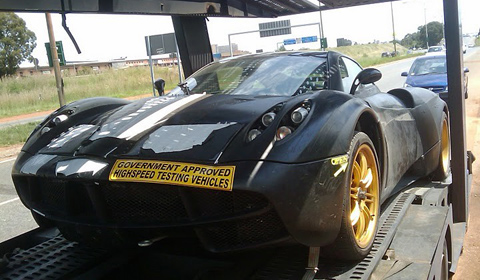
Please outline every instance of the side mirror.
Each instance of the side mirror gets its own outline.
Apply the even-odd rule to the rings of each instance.
[[[402,71],[401,76],[406,77],[408,76],[408,73],[407,72],[403,72]]]
[[[374,68],[369,68],[362,70],[356,77],[350,91],[350,94],[354,94],[356,90],[360,84],[368,84],[376,82],[381,79],[382,75],[380,71]]]
[[[469,73],[469,68],[465,67],[464,69],[464,73]]]
[[[164,95],[165,83],[166,82],[162,79],[160,78],[156,80],[155,79],[154,85],[157,90],[159,94],[159,96]]]

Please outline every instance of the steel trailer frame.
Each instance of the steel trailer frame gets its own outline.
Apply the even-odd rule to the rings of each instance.
[[[277,279],[380,279],[439,279],[448,277],[445,267],[454,272],[460,254],[467,225],[468,211],[468,196],[471,184],[471,169],[474,156],[466,152],[465,121],[465,104],[463,85],[463,71],[462,36],[458,0],[443,0],[445,29],[448,73],[452,152],[452,171],[451,182],[444,183],[428,182],[416,182],[407,190],[400,193],[391,204],[386,208],[398,214],[396,218],[389,217],[386,209],[382,215],[382,222],[375,246],[370,255],[359,263],[343,264],[335,261],[321,260],[316,267],[314,262],[318,257],[318,250],[292,247],[268,251],[246,259],[234,258],[227,261],[202,255],[172,254],[167,245],[161,251],[155,250],[158,246],[145,250],[139,249],[128,251],[109,251],[82,247],[75,243],[64,240],[54,228],[34,230],[0,244],[0,255],[5,256],[0,262],[0,276],[9,279],[39,279],[43,277],[94,278],[128,275],[125,265],[140,269],[153,260],[161,260],[171,266],[160,270],[171,276],[188,275],[200,267],[227,268],[229,279],[249,275],[256,279],[271,279],[272,272]],[[383,2],[388,0],[320,0],[321,6],[316,6],[307,1],[277,0],[262,1],[240,0],[164,0],[160,1],[142,0],[88,0],[80,2],[41,0],[5,0],[0,3],[0,11],[24,11],[70,13],[126,13],[171,15],[186,77],[213,59],[205,19],[209,16],[240,17],[272,17]],[[429,244],[421,249],[409,250],[412,244]],[[420,217],[429,223],[416,224]],[[207,269],[207,273],[222,273],[221,269],[212,272]],[[308,256],[313,260],[306,269]]]

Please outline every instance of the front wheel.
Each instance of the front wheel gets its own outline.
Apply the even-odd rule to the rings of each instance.
[[[371,248],[376,234],[379,214],[380,193],[380,181],[378,160],[373,143],[365,133],[356,132],[350,143],[348,172],[346,178],[346,189],[344,198],[342,219],[340,231],[334,243],[323,248],[326,255],[339,259],[346,260],[358,260],[362,259],[367,255]]]

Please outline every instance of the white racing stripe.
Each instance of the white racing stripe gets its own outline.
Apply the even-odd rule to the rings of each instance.
[[[260,160],[256,165],[251,174],[247,182],[247,185],[250,185],[252,181],[256,175],[263,164],[264,162],[264,160],[268,155],[272,149],[275,141],[274,139],[268,146],[260,158]]]
[[[205,96],[205,94],[193,94],[169,105],[161,109],[142,120],[133,126],[122,133],[118,138],[122,138],[128,140],[137,135],[150,128],[154,125],[173,112],[181,107],[186,105],[190,105],[194,103]]]
[[[2,202],[0,202],[0,206],[2,206],[9,203],[19,200],[18,196],[17,198],[15,198]]]

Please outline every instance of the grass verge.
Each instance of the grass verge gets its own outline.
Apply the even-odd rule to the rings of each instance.
[[[412,57],[415,57],[424,55],[424,53],[416,53],[414,54],[409,54],[393,57],[371,57],[361,58],[357,59],[357,63],[358,61],[363,68],[382,64],[400,60],[405,59]]]
[[[67,76],[63,77],[64,83],[64,90],[67,103],[77,100],[90,97],[99,96],[117,97],[121,98],[125,97],[151,93],[152,89],[150,77],[150,71],[148,67],[131,67],[129,68],[117,70],[111,69],[100,73],[80,76]],[[58,108],[58,98],[54,75],[39,75],[37,76],[30,76],[21,78],[13,77],[6,78],[0,81],[0,118],[39,111],[43,111]],[[155,77],[162,77],[166,82],[166,90],[174,88],[178,82],[178,67],[155,67]]]
[[[24,143],[29,135],[38,124],[40,122],[33,122],[25,124],[24,124],[6,127],[0,129],[0,133],[3,137],[0,137],[0,146],[8,146],[16,144]]]

